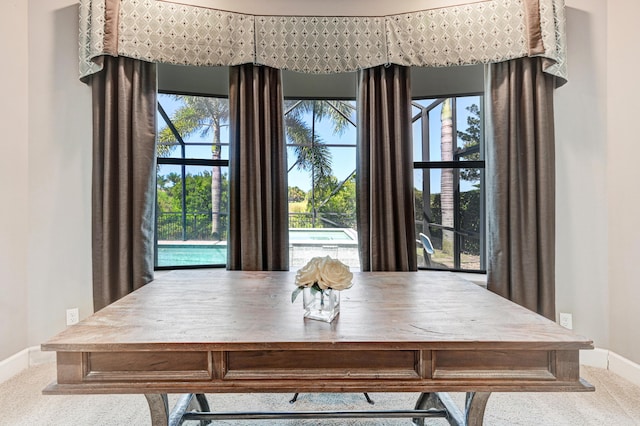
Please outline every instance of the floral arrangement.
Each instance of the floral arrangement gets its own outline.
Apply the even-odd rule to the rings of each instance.
[[[293,292],[291,298],[292,304],[303,289],[309,287],[313,293],[329,289],[341,291],[351,287],[353,275],[350,271],[349,267],[337,259],[333,259],[329,256],[324,257],[314,257],[303,267],[297,271],[295,282],[296,288]]]

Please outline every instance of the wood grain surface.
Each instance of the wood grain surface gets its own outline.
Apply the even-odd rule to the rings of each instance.
[[[58,351],[58,380],[47,389],[47,393],[103,393],[194,392],[385,391],[470,390],[476,391],[518,390],[592,390],[579,379],[579,349],[592,349],[593,342],[449,272],[381,273],[354,273],[354,286],[342,292],[340,315],[331,324],[303,318],[302,300],[291,303],[295,272],[243,272],[217,270],[171,271],[44,343],[43,350]]]
[[[64,331],[43,345],[43,350],[115,350],[150,344],[160,344],[166,347],[194,349],[200,347],[215,348],[218,344],[230,349],[293,347],[298,343],[327,346],[370,343],[374,346],[390,344],[415,349],[424,344],[446,348],[471,347],[489,349],[521,347],[587,349],[592,347],[592,341],[579,336],[534,313],[448,272],[383,273],[354,273],[354,286],[341,294],[341,311],[337,319],[329,324],[302,318],[302,299],[291,304],[290,295],[294,288],[294,272],[237,272],[217,270],[173,271]]]

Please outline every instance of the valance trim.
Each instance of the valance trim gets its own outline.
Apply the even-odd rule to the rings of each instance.
[[[559,86],[567,81],[566,68],[563,0],[489,0],[461,5],[379,17],[363,16],[267,16],[251,15],[157,0],[80,0],[80,77],[83,78],[101,69],[95,59],[102,55],[125,56],[152,62],[199,66],[227,66],[251,63],[306,73],[340,73],[389,64],[426,67],[440,67],[500,62],[525,56],[540,56],[547,59],[545,71],[556,76]]]
[[[107,55],[118,56],[118,35],[120,4],[120,0],[106,0],[105,9],[105,19],[104,42],[104,50]]]
[[[542,36],[540,16],[540,8],[538,0],[531,0],[524,3],[526,12],[527,34],[529,43],[528,44],[528,56],[543,55],[545,51]]]

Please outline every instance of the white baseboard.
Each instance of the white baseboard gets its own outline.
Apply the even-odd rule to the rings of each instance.
[[[593,350],[580,350],[580,364],[593,367],[604,369],[608,369],[609,363],[609,351],[604,349],[597,348]]]
[[[26,369],[32,366],[53,362],[55,361],[55,352],[42,352],[39,346],[35,346],[23,350],[0,362],[0,383],[2,383]]]
[[[29,349],[25,349],[4,360],[0,361],[0,383],[4,382],[19,373],[25,369],[29,367]]]
[[[580,364],[608,370],[640,387],[640,365],[613,352],[605,349],[597,348],[593,350],[580,350]]]
[[[640,365],[619,355],[609,351],[609,370],[623,378],[633,383],[638,386],[640,386]]]

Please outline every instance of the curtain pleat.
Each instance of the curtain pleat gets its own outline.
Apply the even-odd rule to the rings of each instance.
[[[103,70],[91,77],[93,101],[93,164],[92,187],[92,251],[94,307],[96,311],[149,282],[153,278],[155,191],[156,78],[156,65],[124,57],[104,56],[103,61]]]
[[[230,68],[229,102],[230,106],[230,177],[228,257],[227,268],[231,270],[289,270],[289,252],[287,177],[287,168],[284,124],[283,99],[280,70],[268,67],[249,64]]]
[[[410,77],[409,67],[395,65],[370,68],[359,71],[357,106],[358,110],[356,179],[357,185],[357,223],[361,265],[362,271],[417,271],[417,265],[414,218],[413,174]]]
[[[488,77],[490,95],[487,107],[490,119],[487,156],[488,218],[488,244],[489,252],[488,277],[488,289],[551,319],[555,319],[555,154],[553,101],[554,77],[542,72],[542,58],[523,58],[490,65]]]

